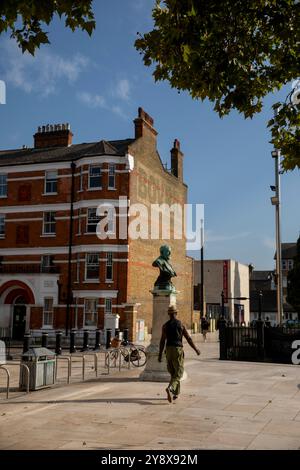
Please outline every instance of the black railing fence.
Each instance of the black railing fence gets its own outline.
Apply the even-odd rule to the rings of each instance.
[[[219,320],[219,327],[220,351],[220,360],[227,360],[261,361],[270,362],[292,364],[293,362],[292,357],[295,350],[293,344],[296,340],[300,340],[300,325],[274,326],[267,325],[261,320],[257,320],[254,324],[247,326],[244,324],[229,324],[223,320]]]

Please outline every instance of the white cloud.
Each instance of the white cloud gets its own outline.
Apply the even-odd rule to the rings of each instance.
[[[216,234],[209,230],[205,232],[205,238],[206,242],[217,242],[228,241],[237,239],[244,238],[250,235],[250,232],[243,232],[235,233],[230,235],[220,234]]]
[[[127,119],[128,118],[123,111],[119,106],[112,106],[111,108],[112,112],[121,117],[124,119]]]
[[[116,87],[114,91],[114,96],[115,96],[121,99],[121,100],[128,101],[130,96],[130,84],[128,80],[126,79],[122,79],[117,82]]]
[[[80,92],[78,93],[77,94],[77,98],[84,104],[91,108],[102,108],[106,109],[107,105],[104,97],[100,95],[96,94],[92,94],[88,92]]]
[[[2,68],[2,77],[10,84],[21,89],[27,93],[33,93],[45,96],[56,93],[62,81],[66,81],[72,83],[76,81],[80,74],[89,63],[89,59],[79,54],[77,54],[70,58],[65,58],[50,51],[44,48],[37,51],[34,57],[26,53],[23,54],[14,41],[6,40],[0,44],[0,50],[3,67]]]
[[[102,95],[94,94],[84,91],[77,93],[77,99],[83,104],[92,109],[100,108],[112,112],[120,117],[124,119],[127,119],[127,117],[120,106],[114,105],[110,105]]]

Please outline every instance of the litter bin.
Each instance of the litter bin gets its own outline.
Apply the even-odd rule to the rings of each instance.
[[[29,390],[36,390],[53,385],[55,382],[55,371],[56,357],[55,353],[46,348],[40,347],[35,348],[31,348],[25,353],[22,356],[21,362],[26,365],[29,369]],[[20,371],[20,379],[19,384],[20,390],[26,389],[26,375],[25,368],[21,366]]]

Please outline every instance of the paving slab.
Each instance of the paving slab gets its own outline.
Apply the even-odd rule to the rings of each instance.
[[[204,345],[199,334],[195,336],[195,340],[202,352],[199,358],[186,346],[186,369],[188,376],[182,383],[182,394],[176,402],[168,404],[164,383],[139,381],[141,368],[112,370],[110,375],[102,371],[97,379],[92,366],[88,367],[85,382],[81,381],[80,358],[73,369],[74,374],[70,385],[65,385],[66,364],[60,360],[59,377],[63,377],[57,387],[40,390],[28,395],[15,391],[7,401],[4,394],[0,393],[0,449],[148,449],[237,449],[300,449],[300,383],[299,366],[240,362],[218,360],[218,341],[212,336]],[[12,382],[17,387],[18,379],[18,368],[14,367]],[[4,386],[4,377],[0,376],[0,391]]]

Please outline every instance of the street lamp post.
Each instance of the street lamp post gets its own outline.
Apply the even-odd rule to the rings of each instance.
[[[280,182],[280,153],[277,149],[271,152],[274,159],[275,165],[275,186],[274,188],[275,196],[271,198],[272,205],[276,206],[275,207],[275,219],[276,241],[276,268],[277,306],[277,321],[280,325],[283,320],[283,302],[282,281],[281,240],[281,227],[280,223],[281,217],[280,197],[281,199]]]

